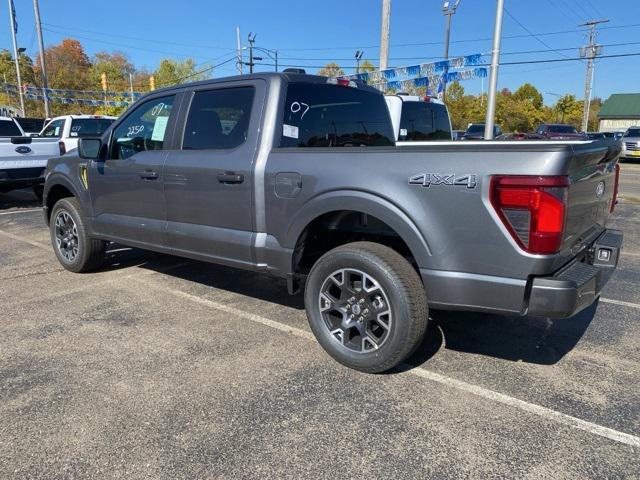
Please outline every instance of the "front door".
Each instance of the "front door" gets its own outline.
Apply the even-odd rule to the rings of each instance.
[[[253,264],[251,255],[253,234],[252,210],[252,168],[256,152],[260,106],[264,92],[263,82],[253,81],[221,86],[214,89],[202,89],[192,92],[183,135],[180,149],[171,150],[165,163],[165,194],[167,213],[167,245],[179,254],[230,264]]]
[[[94,216],[94,229],[97,234],[126,243],[142,246],[164,246],[164,230],[166,226],[166,215],[163,191],[163,169],[167,153],[164,149],[169,133],[175,96],[171,95],[148,100],[131,111],[113,130],[106,158],[92,161],[89,170],[89,189],[92,201]]]

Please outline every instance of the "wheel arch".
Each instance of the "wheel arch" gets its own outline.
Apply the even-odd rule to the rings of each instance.
[[[292,271],[296,271],[296,254],[310,227],[321,218],[329,214],[352,213],[364,214],[382,222],[392,230],[406,246],[410,252],[418,267],[423,267],[429,264],[429,258],[431,254],[427,241],[421,233],[412,219],[400,208],[385,198],[367,192],[355,191],[335,191],[316,197],[308,202],[305,206],[292,220],[287,231],[286,245],[294,250],[292,261]]]
[[[46,179],[43,195],[43,204],[45,211],[45,217],[48,225],[49,223],[52,209],[56,202],[63,198],[74,197],[78,199],[78,201],[82,203],[84,199],[70,180],[69,180],[63,175],[53,173]]]

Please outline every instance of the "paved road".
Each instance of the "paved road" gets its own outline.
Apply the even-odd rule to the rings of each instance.
[[[0,478],[278,478],[419,477],[596,478],[637,477],[640,473],[640,290],[640,216],[632,192],[640,183],[640,167],[624,164],[622,182],[623,199],[611,223],[625,230],[625,249],[619,270],[606,288],[600,304],[569,320],[500,317],[485,314],[433,312],[427,339],[406,367],[388,375],[366,375],[342,367],[327,357],[310,335],[300,296],[288,297],[283,283],[267,277],[135,250],[113,247],[106,269],[91,275],[74,275],[62,270],[48,245],[48,235],[32,197],[22,192],[0,196],[0,298],[3,310],[0,323]]]

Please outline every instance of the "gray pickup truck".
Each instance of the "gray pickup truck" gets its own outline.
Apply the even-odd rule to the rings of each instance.
[[[304,286],[305,306],[312,331],[328,353],[347,366],[367,372],[381,372],[400,364],[421,343],[427,325],[428,308],[483,311],[514,315],[569,317],[593,303],[616,267],[623,234],[604,227],[616,199],[619,142],[436,142],[426,145],[396,147],[390,117],[382,94],[364,84],[296,73],[250,75],[210,80],[154,91],[132,105],[100,139],[80,138],[78,153],[48,161],[43,205],[55,254],[64,267],[76,273],[99,269],[107,241],[265,273],[287,279],[290,294]]]

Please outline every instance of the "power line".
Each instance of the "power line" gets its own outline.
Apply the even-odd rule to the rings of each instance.
[[[369,48],[375,49],[381,47],[378,45],[368,45],[370,46],[356,45],[358,46],[330,47],[300,48],[278,48],[279,51],[319,51],[342,50],[364,49]],[[535,33],[536,36],[550,36],[577,33],[584,33],[588,30],[582,29],[572,29],[570,30],[565,30]],[[435,41],[433,42],[410,43],[394,44],[390,44],[390,47],[396,48],[418,46],[443,45],[444,41]],[[474,43],[484,41],[491,41],[492,37],[485,37],[483,38],[453,40],[449,43]],[[613,29],[634,28],[640,27],[640,23],[615,26],[604,27],[599,30]],[[502,39],[529,38],[530,34],[522,34],[518,35],[504,35]]]
[[[144,38],[140,37],[129,36],[118,34],[118,38],[121,38],[135,40],[168,45],[181,46],[193,48],[218,49],[228,51],[234,50],[227,47],[214,46],[210,45],[191,44]],[[111,37],[115,35],[111,32],[101,32],[93,30],[81,29],[75,27],[71,27],[43,22],[42,24],[51,27],[82,32]]]
[[[510,12],[505,6],[504,10],[506,14],[524,30],[533,38],[546,47],[552,51],[563,57],[568,58],[566,55],[555,49],[549,45],[541,39],[537,35],[533,33],[514,16]]]
[[[549,63],[553,63],[575,61],[583,61],[584,59],[580,57],[569,57],[565,58],[532,60],[523,61],[501,62],[500,66],[517,65],[538,64]],[[628,53],[603,55],[597,57],[600,59],[613,58],[620,58],[640,56],[640,52],[626,52]],[[289,64],[278,64],[283,67],[292,67],[323,68],[327,65],[311,65]],[[474,65],[474,67],[486,67],[491,65],[487,63]],[[257,65],[268,66],[274,66],[274,64],[266,63],[257,63]],[[355,69],[356,67],[347,66],[342,68]],[[394,69],[399,67],[390,67]]]

